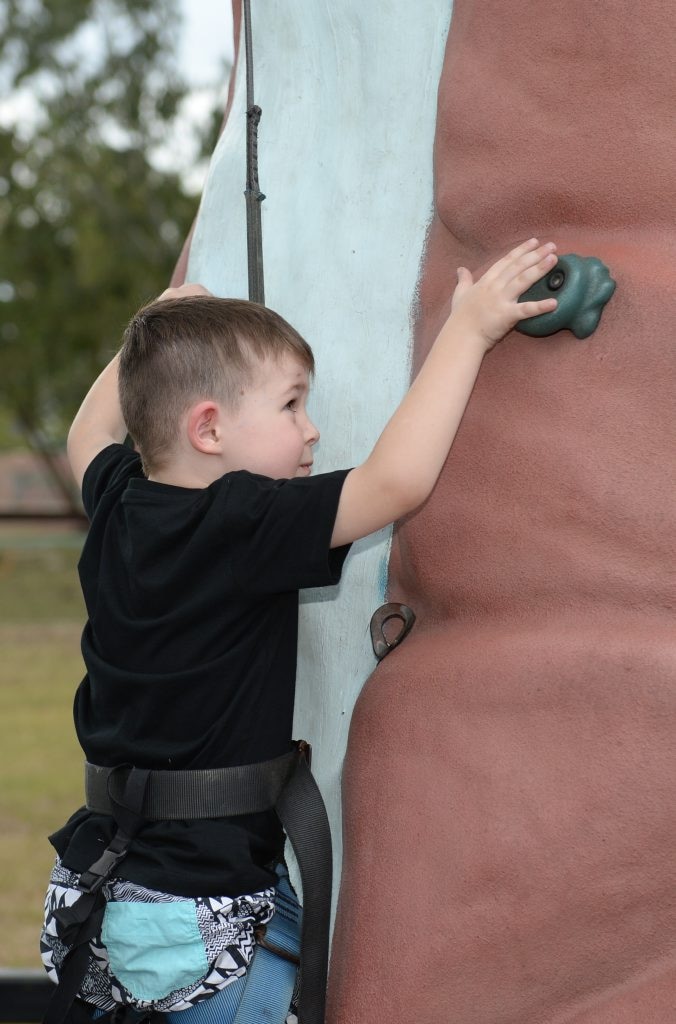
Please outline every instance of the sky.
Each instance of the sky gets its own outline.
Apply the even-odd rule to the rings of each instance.
[[[184,23],[179,53],[179,57],[184,73],[195,86],[213,81],[223,60],[232,61],[232,28],[230,0],[181,0]]]
[[[183,107],[176,133],[156,155],[156,164],[170,168],[175,167],[176,155],[181,149],[178,139],[190,138],[190,128],[205,122],[217,102],[224,111],[227,95],[228,77],[233,57],[231,0],[180,0],[183,19],[178,55],[180,67],[192,90]],[[181,176],[187,188],[194,193],[201,192],[209,162],[198,163],[189,163],[181,169]]]
[[[232,34],[231,0],[178,0],[183,20],[181,27],[177,54],[180,68],[192,91],[184,103],[175,131],[153,154],[153,162],[160,168],[179,171],[186,187],[195,194],[201,191],[207,169],[207,162],[197,163],[192,156],[191,139],[196,126],[206,124],[211,110],[215,107],[225,108],[228,80],[233,55]],[[29,88],[3,99],[0,73],[0,123],[30,123],[39,114],[39,104]],[[85,57],[88,44],[96,49],[95,29],[79,38]]]

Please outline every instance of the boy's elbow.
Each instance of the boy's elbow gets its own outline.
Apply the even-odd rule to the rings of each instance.
[[[76,417],[68,433],[66,445],[67,458],[75,481],[80,487],[87,466],[99,452],[118,439],[106,431],[99,430],[85,419]]]
[[[359,539],[395,522],[416,509],[426,500],[431,489],[416,473],[407,474],[400,471],[400,466],[383,471],[383,467],[368,461],[351,471],[346,478],[340,500],[332,542],[332,547]]]
[[[71,426],[67,436],[66,451],[69,465],[73,476],[78,486],[80,486],[84,470],[84,465],[86,461],[85,448],[85,439],[82,432],[78,427],[76,420]]]
[[[420,485],[416,486],[412,484],[405,491],[402,495],[402,508],[397,518],[400,518],[413,512],[421,506],[428,498],[432,488]]]
[[[66,446],[67,456],[72,465],[73,460],[79,460],[81,452],[91,438],[94,432],[90,425],[84,423],[76,417],[69,429],[67,437]]]
[[[71,465],[79,444],[79,432],[77,428],[76,421],[74,421],[71,425],[68,432],[66,443],[66,450],[68,459]]]
[[[383,484],[385,500],[390,510],[392,523],[414,511],[428,498],[433,485],[428,485],[427,481],[420,478],[415,474],[405,474],[400,476],[387,479]]]

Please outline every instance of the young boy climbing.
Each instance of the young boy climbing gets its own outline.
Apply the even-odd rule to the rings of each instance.
[[[91,525],[79,566],[88,617],[81,644],[87,673],[77,692],[74,709],[77,734],[88,761],[88,802],[50,839],[58,854],[47,897],[41,955],[59,996],[46,1021],[87,1020],[116,1011],[115,1020],[139,1020],[155,1011],[186,1024],[233,1020],[232,991],[244,979],[257,941],[286,894],[276,869],[283,852],[284,794],[299,770],[291,736],[295,679],[299,588],[336,584],[350,543],[394,521],[422,504],[437,482],[485,354],[517,321],[555,309],[555,300],[519,303],[517,298],[556,264],[555,245],[531,239],[494,264],[477,282],[461,267],[449,317],[414,382],[365,462],[356,468],[311,476],[313,448],[320,436],[306,410],[314,357],[304,340],[278,314],[249,302],[211,297],[199,285],[170,289],[131,318],[121,350],[93,385],[70,428],[68,454]],[[251,795],[262,788],[260,766],[283,766],[284,776],[267,802]],[[323,1019],[323,993],[304,1013],[301,988],[301,1024],[315,1024]],[[306,963],[302,983],[312,983],[313,968]],[[213,796],[214,778],[229,796]],[[138,451],[122,444],[129,432]]]

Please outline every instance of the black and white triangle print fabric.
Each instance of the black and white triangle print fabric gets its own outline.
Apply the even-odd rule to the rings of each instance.
[[[235,898],[225,897],[206,897],[189,900],[194,905],[197,926],[204,945],[208,967],[203,977],[186,988],[176,989],[160,999],[146,1001],[137,998],[113,975],[105,945],[98,938],[90,942],[89,966],[80,990],[80,998],[104,1011],[111,1010],[119,1004],[163,1012],[185,1010],[214,994],[246,973],[255,947],[254,930],[271,919],[275,909],[275,889],[269,889],[258,893]],[[40,943],[42,961],[51,980],[57,983],[61,966],[69,949],[59,940],[56,925],[55,910],[72,905],[80,895],[77,885],[79,875],[63,867],[57,859],[46,894],[44,923]],[[155,891],[122,879],[113,879],[103,887],[106,901],[146,903],[179,902],[187,899]]]

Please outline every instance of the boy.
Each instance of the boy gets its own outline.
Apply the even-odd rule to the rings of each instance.
[[[213,298],[197,285],[169,290],[131,319],[121,351],[92,386],[71,427],[67,452],[92,524],[79,567],[89,618],[82,640],[87,674],[75,698],[77,734],[96,775],[133,765],[121,799],[109,786],[103,812],[82,808],[50,839],[59,854],[48,897],[42,952],[49,973],[64,989],[65,963],[85,957],[77,984],[79,1002],[109,1012],[115,1005],[179,1015],[185,1024],[228,1019],[218,1003],[251,960],[256,930],[274,915],[275,863],[281,859],[283,836],[275,811],[148,819],[145,796],[148,772],[169,776],[284,759],[291,746],[299,588],[336,584],[350,543],[413,511],[433,489],[467,404],[484,355],[518,320],[554,310],[555,299],[519,304],[518,297],[556,264],[555,245],[531,239],[498,262],[477,282],[461,267],[449,317],[413,384],[366,461],[355,469],[311,476],[312,450],[320,435],[305,410],[314,358],[299,334],[271,310],[242,301]],[[108,902],[88,883],[94,868]],[[121,445],[128,431],[140,454]],[[65,1004],[60,1019],[77,1019]]]

